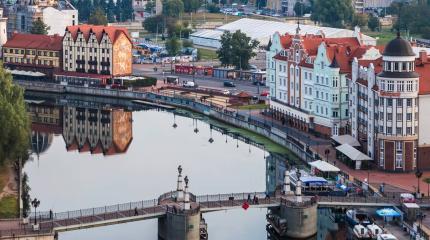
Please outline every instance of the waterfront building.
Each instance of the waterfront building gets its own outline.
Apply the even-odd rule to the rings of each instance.
[[[2,56],[2,52],[1,50],[3,45],[6,43],[7,39],[7,18],[3,16],[3,8],[0,8],[0,56]]]
[[[78,25],[78,12],[70,2],[66,0],[41,0],[37,1],[31,0],[22,0],[18,2],[10,4],[6,3],[5,8],[8,19],[8,27],[7,25],[8,36],[11,36],[14,32],[29,33],[32,27],[33,22],[40,18],[49,27],[48,34],[52,35],[55,34],[63,35],[65,27],[72,25]]]
[[[382,57],[371,61],[354,59],[352,63],[352,72],[350,81],[349,90],[351,96],[349,104],[350,112],[351,135],[361,143],[362,151],[375,160],[374,164],[379,168],[388,171],[412,171],[416,169],[418,164],[420,169],[428,168],[430,162],[425,156],[430,150],[428,143],[430,139],[430,131],[424,127],[419,128],[419,122],[423,123],[429,120],[430,112],[424,107],[430,103],[430,86],[429,82],[430,68],[427,49],[412,47],[410,43],[399,36],[386,45]]]
[[[102,153],[106,155],[125,153],[133,139],[132,128],[132,112],[123,109],[109,108],[104,109],[75,107],[65,107],[63,113],[63,137],[68,151],[77,150],[80,152],[86,152],[88,151],[94,154]]]
[[[63,41],[63,70],[66,72],[75,72],[116,76],[124,76],[131,75],[132,71],[132,43],[127,30],[123,28],[108,26],[81,25],[77,26],[67,26]]]
[[[304,131],[314,132],[326,136],[345,134],[349,117],[348,108],[348,90],[346,77],[351,71],[350,63],[354,57],[363,58],[372,58],[379,57],[379,55],[374,56],[377,51],[374,47],[365,45],[360,35],[356,37],[348,37],[328,38],[321,35],[300,35],[300,29],[297,25],[296,35],[274,33],[269,50],[267,54],[267,64],[266,69],[271,98],[270,107],[275,117],[285,123]]]
[[[58,35],[47,35],[31,34],[15,33],[3,46],[3,62],[5,67],[11,70],[18,70],[36,72],[42,73],[48,77],[52,77],[53,73],[61,69],[62,65],[62,37]]]

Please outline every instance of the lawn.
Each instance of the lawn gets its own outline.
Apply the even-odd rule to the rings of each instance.
[[[0,218],[16,218],[19,211],[18,200],[17,202],[16,196],[7,196],[0,200]]]
[[[199,53],[200,51],[201,60],[213,60],[218,59],[218,58],[217,54],[215,50],[212,50],[204,48],[198,48]]]
[[[376,31],[376,32],[371,31],[369,30],[363,31],[363,34],[365,34],[372,37],[377,38],[377,45],[381,45],[385,46],[388,42],[395,38],[397,34],[395,30],[391,31],[391,29],[389,28],[383,28],[381,32]],[[406,33],[402,32],[402,37],[406,38]],[[421,36],[411,35],[411,37],[419,37]]]
[[[247,105],[239,106],[238,109],[245,110],[251,110],[264,109],[268,107],[268,105],[264,104],[254,104],[250,105]]]

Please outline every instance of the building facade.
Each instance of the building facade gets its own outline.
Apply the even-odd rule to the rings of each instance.
[[[20,70],[44,73],[47,77],[51,78],[55,72],[61,70],[62,66],[62,47],[63,37],[56,35],[47,35],[29,34],[15,33],[3,46],[3,62],[5,67],[11,70]]]
[[[64,34],[64,30],[67,26],[78,25],[78,11],[66,0],[41,0],[37,1],[31,0],[23,0],[16,3],[6,4],[5,13],[8,18],[7,25],[8,36],[11,36],[14,32],[29,33],[32,27],[33,22],[39,19],[43,20],[45,24],[49,27],[48,34],[57,34],[62,35]]]
[[[130,38],[126,29],[110,26],[78,25],[80,26],[67,26],[63,41],[63,70],[66,71],[95,74],[99,74],[115,76],[126,76],[132,74],[132,43]]]
[[[371,57],[375,48],[364,45],[357,37],[337,38],[326,38],[321,35],[299,35],[299,27],[295,35],[286,34],[282,36],[275,34],[272,39],[271,45],[267,55],[267,82],[270,88],[270,107],[275,117],[283,122],[301,130],[313,132],[326,136],[345,134],[347,125],[349,120],[347,75],[351,73],[351,62],[354,56],[360,58]]]
[[[419,123],[425,122],[430,113],[425,107],[428,103],[430,86],[429,82],[430,66],[426,51],[421,51],[417,54],[418,49],[413,49],[410,43],[399,36],[386,45],[382,58],[371,61],[361,61],[354,58],[353,65],[353,71],[351,75],[350,90],[351,97],[350,101],[351,135],[361,143],[363,152],[375,160],[375,165],[380,169],[399,172],[412,171],[418,168],[427,170],[430,162],[425,155],[429,149],[426,138],[430,132],[425,128],[420,128]]]

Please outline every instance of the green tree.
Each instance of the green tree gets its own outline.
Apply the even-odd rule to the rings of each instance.
[[[352,26],[356,26],[363,27],[367,25],[368,21],[368,15],[366,14],[354,14],[353,17]]]
[[[220,42],[221,46],[216,52],[218,56],[218,58],[223,66],[227,66],[232,65],[233,61],[232,63],[232,35],[230,31],[225,31],[221,36]]]
[[[133,20],[134,13],[133,15],[133,13],[132,0],[122,0],[121,3],[121,21]]]
[[[171,17],[179,17],[184,11],[184,3],[180,0],[164,0],[163,3],[163,7],[162,11],[164,16]]]
[[[353,14],[353,10],[351,0],[313,0],[313,9],[311,17],[312,21],[320,22],[330,26],[337,27],[342,27],[346,23],[351,22]]]
[[[166,50],[168,52],[169,56],[177,56],[179,53],[181,49],[181,45],[177,38],[176,37],[172,37],[167,40],[165,44]]]
[[[39,17],[37,20],[32,23],[32,26],[30,32],[33,34],[39,34],[44,35],[48,34],[48,30],[51,28],[45,24]]]
[[[189,40],[183,40],[182,43],[182,47],[185,48],[192,48],[193,46],[193,42]]]
[[[154,33],[162,33],[163,27],[163,16],[159,15],[151,17],[145,19],[143,23],[143,27],[149,32]],[[158,31],[157,29],[158,27]]]
[[[209,13],[218,13],[220,12],[220,8],[215,4],[214,3],[210,3],[209,5],[208,3],[207,9]]]
[[[295,4],[293,9],[295,14],[297,15],[295,16],[303,16],[304,12],[305,14],[306,7],[303,2],[297,1]]]
[[[116,7],[114,2],[113,0],[109,0],[107,6],[106,13],[107,11],[107,18],[109,22],[114,22],[116,21],[115,14],[115,7]]]
[[[108,21],[105,13],[103,9],[99,8],[96,8],[95,10],[90,16],[88,20],[89,25],[90,24],[97,25],[107,25]]]
[[[184,7],[184,11],[188,13],[193,12],[195,12],[200,8],[201,4],[200,0],[183,0]]]
[[[151,13],[155,12],[155,8],[156,4],[155,6],[155,1],[148,1],[146,5],[145,6],[145,11]]]
[[[79,21],[83,22],[87,22],[91,12],[93,9],[92,1],[84,0],[77,0],[75,4],[74,5],[77,9],[79,13],[78,15]]]
[[[223,66],[234,65],[238,69],[249,69],[249,60],[257,54],[253,51],[259,46],[259,41],[253,40],[244,33],[239,30],[232,34],[228,31],[224,33],[221,37],[221,47],[217,50],[217,54]]]
[[[24,92],[22,88],[12,83],[12,75],[4,70],[1,63],[0,68],[0,137],[0,164],[3,164],[7,161],[12,161],[21,157],[23,158],[27,156],[27,152],[29,147],[30,129],[30,125],[24,99]]]
[[[367,25],[368,27],[371,31],[375,31],[379,26],[379,19],[376,17],[372,15],[370,15],[369,20]]]

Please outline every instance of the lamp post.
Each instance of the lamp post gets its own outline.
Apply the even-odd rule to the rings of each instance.
[[[422,177],[423,173],[421,170],[417,169],[415,173],[415,175],[417,178],[417,199],[420,194],[420,178]]]
[[[324,154],[325,152],[326,158],[327,163],[328,161],[328,155],[330,154],[330,150],[329,149],[325,149]]]
[[[35,212],[34,225],[38,224],[37,223],[37,208],[40,204],[40,200],[39,200],[36,198],[34,198],[31,202],[31,203],[35,210]]]

